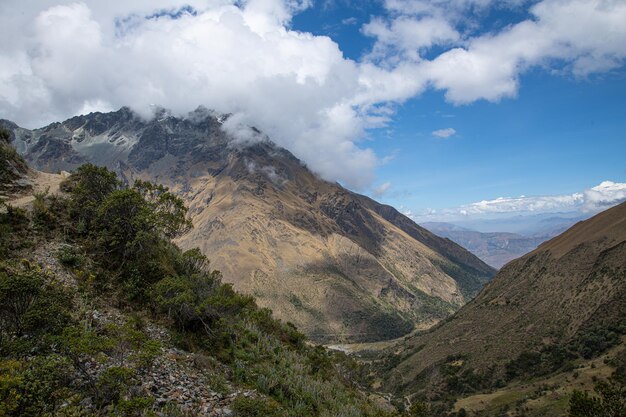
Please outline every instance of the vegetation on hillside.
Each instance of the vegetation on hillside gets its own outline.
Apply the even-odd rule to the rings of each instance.
[[[0,126],[0,191],[6,191],[12,183],[18,179],[28,171],[28,166],[24,160],[10,144],[10,132]]]
[[[80,168],[61,185],[66,196],[37,195],[30,211],[6,206],[0,207],[0,401],[0,416],[55,415],[115,415],[132,416],[155,415],[184,415],[176,407],[158,402],[155,394],[142,388],[141,383],[163,351],[162,341],[150,335],[155,325],[168,329],[177,348],[207,359],[203,366],[214,375],[215,390],[228,386],[254,389],[257,395],[237,397],[232,405],[237,416],[383,416],[387,414],[369,402],[352,382],[358,371],[355,363],[344,356],[310,345],[292,325],[272,319],[271,311],[257,307],[253,298],[236,292],[229,284],[222,283],[220,272],[211,270],[209,261],[196,249],[183,252],[169,240],[191,228],[183,202],[162,186],[140,181],[126,187],[109,170],[88,164]],[[122,316],[106,321],[98,319],[110,306]]]

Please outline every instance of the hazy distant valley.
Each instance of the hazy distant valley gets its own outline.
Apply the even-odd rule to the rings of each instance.
[[[583,217],[578,214],[561,217],[551,214],[540,216],[522,216],[510,219],[475,221],[464,227],[457,224],[441,222],[427,222],[419,224],[442,238],[448,238],[471,252],[492,267],[499,269],[511,260],[518,258],[533,250],[542,243],[560,234],[579,221],[584,220],[587,216]],[[482,232],[472,229],[472,227],[482,228]],[[506,229],[517,231],[514,233]]]

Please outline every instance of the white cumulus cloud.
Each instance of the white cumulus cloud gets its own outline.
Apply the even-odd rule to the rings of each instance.
[[[626,2],[617,0],[511,0],[503,2],[492,0],[385,0],[386,16],[375,16],[361,30],[375,39],[375,47],[360,61],[345,58],[338,44],[328,37],[292,30],[291,17],[313,4],[312,0],[85,0],[76,2],[60,0],[1,0],[0,5],[0,117],[10,119],[26,127],[36,127],[92,110],[108,111],[126,105],[146,115],[153,103],[170,109],[176,114],[184,114],[200,105],[233,115],[233,121],[258,127],[275,142],[288,149],[326,179],[337,180],[353,188],[365,189],[375,182],[374,169],[383,162],[366,144],[367,130],[383,126],[392,119],[396,106],[430,88],[443,90],[450,103],[461,104],[483,99],[495,101],[517,95],[520,74],[532,67],[542,67],[581,77],[622,66],[626,55]],[[462,29],[471,25],[462,21],[463,12],[491,7],[526,7],[532,18],[494,32]]]
[[[567,212],[596,213],[626,201],[626,183],[621,183],[609,181],[603,181],[598,185],[582,191],[570,194],[541,196],[500,197],[490,200],[484,200],[452,208],[437,210],[429,209],[425,212],[419,214],[411,213],[413,217],[418,218],[422,221],[433,219],[442,220],[448,220],[504,214],[532,214],[556,212]]]
[[[605,181],[600,184],[584,191],[584,202],[583,209],[591,212],[605,209],[626,200],[626,183],[617,183],[610,181]]]
[[[456,134],[456,130],[453,128],[446,128],[442,129],[436,130],[432,132],[432,135],[439,138],[448,138]]]

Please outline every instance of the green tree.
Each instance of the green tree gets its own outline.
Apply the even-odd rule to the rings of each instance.
[[[145,181],[137,180],[134,185],[133,188],[139,192],[148,204],[153,214],[153,220],[157,229],[166,237],[171,239],[188,231],[192,228],[191,220],[186,219],[187,209],[182,200],[170,192],[168,188],[162,185]]]
[[[27,314],[41,293],[44,283],[43,277],[39,270],[27,264],[21,269],[4,264],[0,266],[0,327],[1,333],[13,333],[20,337],[26,329],[26,324]]]
[[[61,189],[71,194],[71,208],[74,215],[78,219],[80,229],[84,229],[88,228],[95,217],[99,207],[110,193],[120,188],[121,184],[115,173],[110,171],[104,167],[100,167],[89,163],[81,166],[66,180],[61,185]]]

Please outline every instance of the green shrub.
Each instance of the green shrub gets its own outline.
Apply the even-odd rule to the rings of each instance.
[[[284,412],[276,401],[264,398],[252,398],[240,396],[235,399],[232,406],[236,416],[247,417],[279,417],[286,416]]]
[[[151,397],[138,396],[134,396],[127,399],[120,399],[116,407],[115,408],[116,412],[116,416],[127,417],[141,417],[146,416],[146,411],[150,410],[155,400]]]
[[[134,381],[135,372],[131,369],[124,367],[109,367],[101,373],[96,384],[95,395],[95,403],[100,407],[111,404],[115,404],[128,393],[129,388]]]
[[[622,417],[626,416],[626,387],[616,381],[601,381],[596,384],[594,390],[594,396],[587,392],[583,392],[576,390],[572,393],[569,402],[569,417]]]
[[[430,405],[424,401],[416,400],[415,399],[409,408],[407,413],[407,417],[432,417],[431,409]]]
[[[69,308],[71,307],[71,297],[65,289],[48,281],[45,274],[37,267],[31,265],[27,262],[21,263],[0,263],[0,335],[20,337],[25,334],[36,336],[46,333],[56,334],[60,332],[70,320]],[[1,343],[5,338],[0,338]]]
[[[77,169],[68,179],[61,183],[61,190],[70,193],[70,209],[77,223],[83,227],[90,228],[97,212],[98,208],[109,194],[118,189],[121,184],[117,178],[116,174],[103,167],[98,167],[92,164],[84,164]]]
[[[6,259],[13,256],[16,251],[30,245],[30,239],[27,232],[30,222],[27,212],[23,209],[4,204],[0,199],[0,259]]]
[[[39,296],[43,288],[45,280],[42,274],[36,269],[27,264],[22,267],[16,265],[0,264],[0,318],[3,332],[21,336],[26,330],[25,318],[29,310]]]
[[[84,265],[85,261],[85,257],[78,252],[77,249],[71,246],[67,245],[59,249],[56,254],[57,258],[61,264],[69,268],[78,268]]]
[[[71,367],[66,358],[58,355],[38,356],[28,361],[0,361],[0,416],[28,416],[51,415],[57,407],[73,394],[69,386],[72,380]]]

